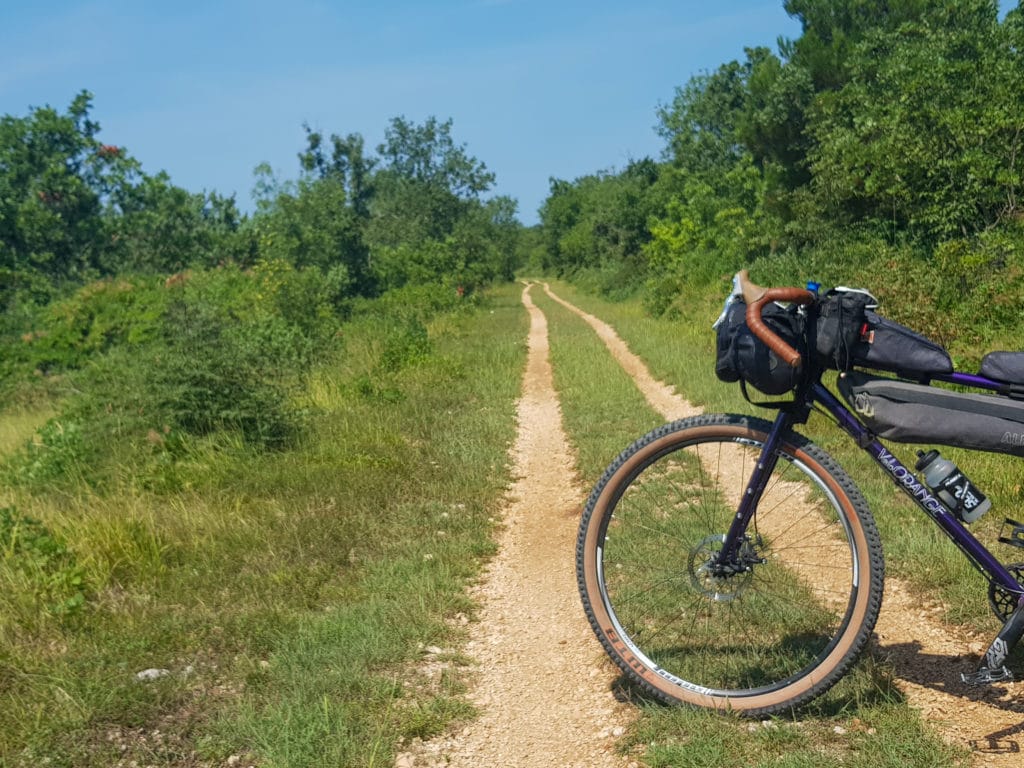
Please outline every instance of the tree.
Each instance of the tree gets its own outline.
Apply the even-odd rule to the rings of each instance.
[[[1011,38],[1013,26],[999,24],[993,2],[960,3],[892,31],[881,29],[869,34],[850,52],[848,84],[818,99],[812,131],[817,145],[811,156],[817,194],[834,215],[844,219],[885,222],[890,232],[907,229],[930,242],[980,231],[1015,211],[1021,178],[1019,157],[1024,120],[1020,114],[1022,51]]]
[[[544,266],[564,275],[571,275],[584,270],[602,271],[602,288],[607,291],[619,291],[634,286],[644,278],[646,270],[642,251],[650,238],[649,221],[663,211],[665,186],[662,182],[662,169],[650,157],[632,162],[620,172],[603,172],[578,178],[574,182],[552,179],[550,195],[540,210],[545,245]]]
[[[105,202],[119,185],[130,182],[138,174],[138,166],[120,147],[103,144],[96,138],[100,125],[89,118],[92,95],[83,91],[72,102],[64,115],[49,107],[37,108],[26,118],[0,117],[0,260],[0,268],[13,284],[30,273],[40,274],[53,284],[80,279],[100,265],[106,242],[102,212]]]
[[[733,164],[746,151],[740,140],[739,128],[747,108],[747,82],[753,69],[750,60],[745,64],[735,61],[722,65],[713,73],[694,76],[683,88],[678,88],[671,104],[658,109],[658,133],[667,143],[666,156],[674,166],[687,174],[712,175]]]
[[[172,185],[166,173],[148,176],[122,146],[102,143],[97,136],[101,126],[89,117],[92,96],[83,90],[72,102],[65,115],[49,107],[33,109],[27,118],[0,117],[0,304],[6,305],[13,294],[31,285],[35,299],[46,300],[45,285],[51,289],[124,272],[174,272],[196,263],[212,263],[225,258],[242,220],[232,198],[190,193]]]
[[[462,200],[476,199],[491,188],[495,178],[482,162],[467,154],[464,145],[456,145],[451,135],[452,119],[442,122],[431,116],[420,127],[401,117],[393,118],[385,134],[385,141],[378,148],[385,172],[410,182],[441,189]]]
[[[371,271],[366,234],[371,216],[370,209],[376,189],[374,178],[375,159],[364,155],[364,141],[358,133],[343,137],[332,134],[329,139],[330,155],[326,153],[323,135],[306,125],[307,146],[298,156],[303,175],[297,183],[281,185],[277,182],[267,165],[257,167],[257,249],[264,257],[283,260],[299,268],[313,266],[344,284],[349,294],[372,295],[376,292],[376,280]]]
[[[806,130],[807,113],[814,98],[814,88],[811,74],[807,69],[782,60],[764,48],[747,50],[749,72],[746,78],[746,96],[742,114],[737,117],[736,136],[749,151],[756,164],[764,170],[777,188],[789,192],[809,182],[810,174],[806,162],[806,156],[811,145]]]
[[[174,273],[196,265],[212,266],[233,256],[233,241],[243,219],[232,197],[222,197],[216,194],[194,194],[173,185],[165,171],[153,176],[142,174],[139,183],[121,188],[116,197],[116,207],[108,207],[105,218],[110,237],[110,245],[101,257],[100,269],[103,274],[117,274],[123,272],[157,273]]]
[[[394,247],[400,244],[442,239],[451,233],[461,217],[481,201],[481,195],[491,188],[495,178],[482,162],[467,154],[464,145],[456,145],[451,135],[452,121],[440,122],[432,116],[421,125],[416,125],[401,117],[395,117],[385,133],[385,140],[377,149],[381,164],[375,179],[377,185],[371,241],[375,246]]]
[[[801,23],[802,35],[795,40],[782,40],[780,45],[783,55],[790,63],[807,71],[817,92],[839,89],[851,78],[850,65],[855,58],[852,51],[868,34],[881,30],[895,31],[904,24],[925,20],[931,17],[938,21],[951,7],[964,4],[943,0],[846,0],[842,3],[831,0],[785,0],[784,9]],[[995,7],[995,1],[982,0],[987,5]],[[977,0],[967,0],[967,5],[977,4]]]
[[[665,207],[650,221],[651,239],[645,250],[652,273],[664,277],[669,286],[683,274],[693,281],[709,280],[777,247],[785,207],[774,202],[798,182],[802,166],[799,133],[793,126],[801,111],[785,101],[789,92],[799,90],[783,79],[781,64],[766,49],[748,49],[745,62],[732,61],[719,67],[714,73],[698,75],[677,91],[672,104],[659,110],[660,132],[667,142],[666,156],[671,169],[664,174],[666,193]]]
[[[330,179],[341,185],[345,192],[347,204],[358,218],[365,219],[369,217],[369,205],[374,193],[373,172],[378,160],[365,156],[363,137],[355,132],[344,137],[331,134],[332,155],[329,159],[324,155],[322,134],[312,131],[306,124],[307,150],[299,154],[300,164],[305,172],[314,174],[321,179]]]
[[[364,139],[357,133],[327,138],[306,126],[307,147],[298,155],[303,176],[293,184],[279,184],[265,165],[257,169],[257,249],[264,256],[282,259],[297,266],[314,266],[345,278],[352,294],[367,295],[409,283],[435,282],[462,286],[464,291],[489,280],[511,277],[518,223],[514,222],[515,204],[506,198],[482,199],[495,177],[451,137],[452,122],[430,118],[421,126],[399,117],[391,121],[376,157],[366,156]]]

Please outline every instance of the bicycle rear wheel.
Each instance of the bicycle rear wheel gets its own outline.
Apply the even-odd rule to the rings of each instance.
[[[583,602],[592,627],[609,655],[629,677],[663,701],[762,715],[801,705],[828,689],[847,671],[866,643],[877,618],[883,591],[883,556],[877,529],[862,495],[833,458],[801,436],[791,432],[748,529],[742,552],[749,568],[730,576],[714,568],[717,554],[772,424],[764,420],[732,415],[698,416],[656,429],[624,451],[605,472],[586,503],[577,543],[577,576]]]

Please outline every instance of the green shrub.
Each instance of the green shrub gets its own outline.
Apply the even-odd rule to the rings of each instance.
[[[240,322],[212,303],[186,300],[172,305],[169,312],[164,355],[150,357],[151,375],[149,393],[156,411],[170,423],[196,435],[204,435],[224,428],[240,430],[248,442],[267,447],[280,445],[287,441],[299,427],[299,417],[291,402],[292,394],[303,377],[311,352],[308,340],[295,328],[279,317],[262,317]]]
[[[77,613],[85,603],[83,575],[73,555],[62,541],[51,533],[40,521],[18,514],[14,508],[0,508],[0,605],[6,610],[0,610],[0,615],[23,627],[36,625],[43,617],[66,617]],[[0,618],[0,629],[5,628],[6,619]]]
[[[248,442],[263,447],[280,447],[301,430],[304,416],[295,402],[313,358],[334,347],[338,325],[338,304],[344,277],[314,269],[299,270],[282,262],[262,262],[249,272],[230,267],[191,274],[174,287],[164,315],[158,341],[144,357],[119,363],[137,363],[145,380],[139,388],[149,401],[142,408],[152,411],[146,429],[166,424],[194,435],[205,435],[223,429],[239,430]]]
[[[4,474],[9,483],[44,487],[64,479],[76,479],[86,477],[97,456],[99,446],[89,438],[81,423],[64,418],[52,418],[36,432],[35,438],[24,446],[6,461]]]
[[[47,307],[40,317],[41,325],[28,338],[32,352],[31,361],[35,369],[43,373],[59,372],[81,368],[90,360],[118,346],[135,346],[144,344],[158,335],[166,307],[167,293],[156,278],[122,278],[102,280],[83,287],[70,296]]]
[[[313,362],[339,348],[340,314],[350,310],[344,303],[344,275],[312,268],[300,270],[282,262],[261,262],[249,271],[231,267],[184,272],[165,280],[102,282],[85,287],[45,312],[43,325],[31,336],[29,358],[53,371],[61,371],[69,391],[58,417],[40,431],[33,442],[6,462],[6,476],[24,485],[86,481],[95,486],[120,477],[162,486],[179,475],[172,464],[188,457],[191,443],[223,431],[237,435],[244,444],[259,449],[276,449],[291,443],[304,430],[309,415],[303,403],[304,383]],[[394,369],[421,354],[427,343],[425,328],[411,316],[398,323],[387,353],[387,366]]]
[[[648,280],[645,286],[642,301],[645,311],[655,318],[670,314],[670,311],[677,299],[684,292],[684,282],[678,275],[662,275]]]
[[[359,299],[353,306],[353,317],[366,317],[370,316],[390,319],[413,318],[424,324],[442,312],[449,312],[460,308],[468,309],[479,305],[479,294],[460,294],[458,288],[437,283],[425,283],[423,284],[411,284],[388,291],[375,299]]]
[[[647,269],[631,260],[607,262],[599,266],[581,268],[573,274],[573,282],[584,290],[617,301],[624,300],[635,293],[643,284]]]

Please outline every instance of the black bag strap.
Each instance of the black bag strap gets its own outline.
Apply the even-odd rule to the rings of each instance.
[[[747,387],[747,383],[742,377],[739,381],[742,394],[748,403],[754,406],[770,410],[778,410],[787,408],[793,405],[796,400],[784,400],[758,401],[751,399]]]

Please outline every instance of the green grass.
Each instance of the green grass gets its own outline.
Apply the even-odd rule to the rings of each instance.
[[[40,425],[44,423],[53,413],[47,409],[35,409],[23,411],[8,411],[0,414],[0,457],[8,455],[26,442]]]
[[[432,735],[469,712],[454,674],[425,677],[417,671],[426,646],[456,646],[460,631],[453,617],[473,611],[464,589],[493,550],[493,520],[509,480],[507,452],[514,434],[514,403],[521,385],[527,323],[515,285],[498,289],[481,309],[434,317],[427,340],[410,353],[391,354],[380,341],[380,323],[357,321],[346,327],[345,355],[315,373],[303,406],[313,414],[311,434],[292,451],[257,453],[229,433],[195,441],[173,466],[176,490],[159,493],[132,483],[128,467],[117,491],[75,486],[57,493],[36,487],[7,490],[3,503],[38,522],[67,552],[62,558],[26,563],[23,553],[0,560],[0,765],[163,765],[200,761],[221,763],[233,754],[263,766],[390,766],[399,740]],[[75,611],[56,611],[23,585],[17,593],[2,587],[72,570],[80,576],[85,602]],[[141,683],[135,673],[153,667],[170,673]]]
[[[766,725],[685,708],[667,708],[633,693],[642,713],[625,746],[646,745],[645,759],[652,767],[722,765],[763,766],[889,766],[929,768],[964,764],[965,754],[943,743],[929,731],[893,685],[889,668],[869,655],[827,694],[803,708],[796,719],[779,718]],[[579,454],[580,474],[589,487],[618,452],[662,420],[652,411],[584,321],[534,290],[534,300],[548,313],[556,384],[560,392],[567,431]],[[707,322],[655,320],[646,316],[636,301],[613,303],[580,293],[565,283],[553,282],[554,292],[612,325],[635,353],[645,360],[655,377],[673,384],[681,394],[707,410],[767,414],[746,404],[735,385],[724,385],[714,377],[713,335],[709,327],[719,309],[706,300]],[[885,520],[890,539],[905,522]],[[811,424],[816,430],[828,425],[818,418]],[[930,527],[926,520],[915,521],[922,532]],[[914,572],[914,566],[903,566],[901,572]]]
[[[633,742],[647,745],[645,759],[650,768],[702,768],[706,766],[743,766],[753,768],[825,768],[830,765],[848,768],[898,768],[967,765],[965,758],[937,739],[922,734],[919,716],[901,703],[882,703],[858,706],[856,712],[844,718],[805,718],[798,721],[776,719],[759,722],[685,708],[666,709],[649,707],[631,735]]]

